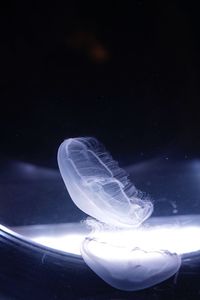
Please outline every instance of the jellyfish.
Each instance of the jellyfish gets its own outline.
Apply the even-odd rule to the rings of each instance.
[[[152,286],[167,279],[176,273],[180,267],[181,263],[181,259],[178,254],[169,252],[167,249],[157,249],[150,246],[144,249],[134,244],[134,230],[140,229],[141,224],[150,217],[153,211],[153,205],[149,198],[147,197],[132,184],[127,174],[118,164],[106,150],[102,144],[95,138],[91,137],[81,137],[66,139],[60,146],[58,152],[58,163],[61,174],[68,191],[75,205],[93,219],[87,223],[92,227],[91,232],[82,243],[80,251],[85,262],[96,274],[113,287],[123,290],[138,290]],[[129,232],[129,238],[123,239],[125,230]]]
[[[69,139],[65,141],[61,145],[58,152],[58,162],[60,171],[69,193],[75,204],[84,212],[100,221],[113,226],[138,226],[151,215],[153,208],[152,203],[148,200],[142,198],[142,194],[130,181],[125,171],[119,167],[118,163],[112,159],[111,155],[107,152],[102,144],[97,141],[97,139],[89,137],[79,138]]]

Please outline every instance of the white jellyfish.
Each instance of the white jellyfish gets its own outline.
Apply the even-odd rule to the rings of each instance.
[[[144,249],[136,245],[132,245],[131,240],[134,240],[134,233],[130,229],[137,230],[144,221],[152,215],[153,207],[152,202],[148,199],[144,198],[143,194],[131,183],[126,172],[119,167],[117,162],[113,160],[111,156],[105,149],[103,145],[94,138],[88,137],[83,137],[79,138],[71,138],[63,142],[60,146],[58,152],[58,163],[61,174],[70,195],[75,204],[83,211],[97,221],[89,222],[92,227],[92,231],[88,237],[84,240],[81,246],[81,253],[84,260],[89,267],[107,283],[116,288],[124,290],[137,290],[152,286],[168,278],[177,272],[181,264],[181,257],[175,253],[171,253],[166,249],[152,249],[148,247]],[[129,238],[122,242],[122,238],[124,234],[123,229],[130,230],[130,234]],[[100,220],[101,226],[98,225]]]
[[[71,197],[75,204],[83,211],[87,214],[105,223],[115,226],[123,227],[124,226],[138,226],[146,219],[150,216],[153,210],[153,206],[151,202],[142,198],[142,194],[130,181],[125,171],[119,167],[117,162],[113,160],[111,156],[99,142],[94,138],[75,138],[64,141],[61,145],[58,152],[58,162],[61,174]]]

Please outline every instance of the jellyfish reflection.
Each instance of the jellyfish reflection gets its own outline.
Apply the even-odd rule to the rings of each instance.
[[[121,235],[123,235],[123,229],[139,227],[145,220],[149,218],[153,210],[153,206],[149,199],[145,199],[142,194],[130,181],[125,171],[118,167],[118,163],[113,160],[111,156],[105,149],[96,139],[87,137],[88,138],[75,138],[64,141],[59,148],[58,153],[58,162],[61,174],[71,197],[75,204],[83,211],[92,217],[106,224],[99,230],[99,222],[94,220],[92,233],[83,242],[81,246],[81,254],[87,265],[104,280],[114,287],[125,290],[137,290],[149,287],[166,279],[176,273],[181,264],[181,258],[175,253],[171,253],[166,249],[148,249],[135,246],[131,248],[131,241],[135,236],[130,236],[129,242],[121,246]],[[111,240],[106,240],[106,234],[105,227],[118,234],[117,238],[113,244]]]
[[[138,290],[146,288],[161,282],[170,277],[178,271],[181,263],[181,259],[177,254],[162,250],[156,251],[146,251],[139,248],[122,247],[103,242],[87,237],[81,245],[81,253],[84,260],[91,269],[110,285],[116,288],[124,290]]]

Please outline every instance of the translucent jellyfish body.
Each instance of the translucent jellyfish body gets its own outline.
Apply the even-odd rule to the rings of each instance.
[[[153,210],[153,206],[151,202],[143,197],[141,192],[131,183],[126,172],[119,167],[117,162],[113,160],[111,156],[105,149],[103,145],[94,138],[87,137],[81,138],[72,138],[64,141],[59,148],[58,153],[58,162],[61,174],[70,195],[75,204],[83,211],[95,219],[88,221],[88,225],[92,228],[91,232],[82,243],[80,251],[84,260],[89,267],[107,283],[116,288],[124,290],[137,290],[149,287],[161,282],[170,277],[177,272],[181,264],[181,257],[175,253],[171,253],[166,249],[158,249],[150,246],[142,246],[131,242],[134,241],[134,233],[131,229],[139,231],[141,225],[151,214]],[[126,238],[125,230],[131,233]]]
[[[175,274],[178,270],[181,263],[181,259],[177,254],[162,250],[146,250],[138,248],[132,248],[127,245],[125,246],[118,245],[118,246],[93,238],[88,237],[83,241],[81,248],[81,253],[84,260],[87,264],[96,274],[113,287],[129,291],[138,290],[150,287],[163,281]]]
[[[64,141],[61,145],[58,152],[58,162],[61,174],[71,197],[75,204],[83,211],[87,214],[105,223],[115,226],[138,226],[151,215],[153,208],[152,204],[149,200],[141,199],[141,194],[130,181],[125,171],[120,168],[117,162],[113,160],[109,153],[105,149],[95,138],[75,138]]]

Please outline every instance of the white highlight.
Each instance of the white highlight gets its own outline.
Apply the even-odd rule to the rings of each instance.
[[[194,252],[200,251],[200,215],[199,218],[199,225],[188,225],[183,226],[164,224],[156,226],[144,226],[135,230],[126,230],[115,232],[112,231],[100,232],[98,237],[100,241],[103,240],[112,244],[118,244],[120,239],[121,244],[123,245],[127,244],[132,248],[136,247],[149,250],[149,251],[157,249],[167,249],[172,253],[176,253],[180,255],[188,254],[189,255]],[[88,235],[87,232],[79,233],[77,229],[77,233],[66,232],[61,235],[50,235],[46,234],[34,236],[35,235],[29,236],[33,241],[54,249],[77,255],[81,255],[80,251],[81,245],[84,240]],[[168,218],[163,217],[162,221],[167,223]],[[21,233],[20,229],[15,228],[15,231]],[[160,221],[156,217],[151,219]],[[188,216],[192,221],[192,216]],[[26,232],[22,232],[25,236]],[[171,217],[172,221],[173,217]]]
[[[38,236],[34,238],[32,238],[33,241],[51,248],[68,253],[69,254],[81,255],[80,250],[80,246],[84,239],[85,239],[85,235],[81,234],[68,234],[66,235],[65,235],[57,237],[55,236],[51,237],[42,235],[43,236]]]

